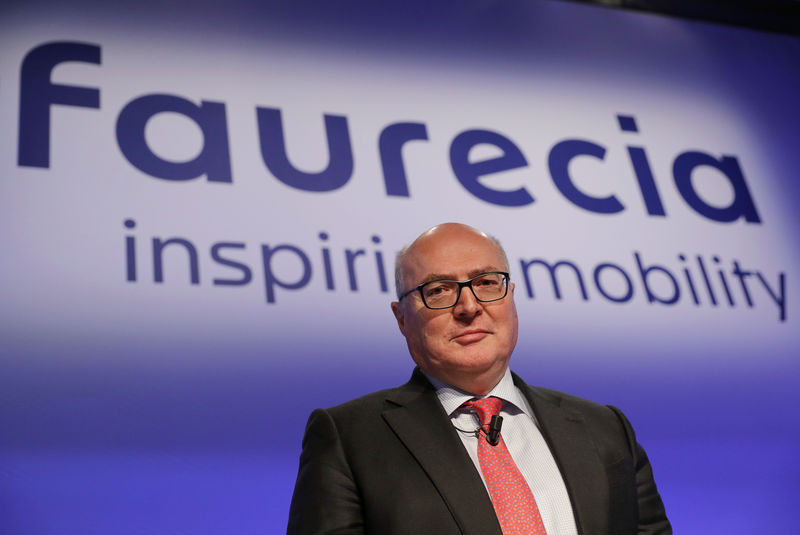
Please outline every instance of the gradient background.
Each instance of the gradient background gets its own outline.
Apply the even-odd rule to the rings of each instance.
[[[796,37],[554,1],[496,2],[472,1],[434,5],[412,2],[398,9],[364,2],[268,4],[240,1],[215,4],[142,2],[133,7],[91,2],[6,4],[0,16],[0,400],[0,532],[10,535],[284,533],[305,420],[309,411],[404,382],[413,367],[389,309],[392,292],[381,292],[374,254],[381,253],[390,276],[394,252],[430,225],[447,220],[464,221],[501,237],[511,260],[522,332],[511,366],[528,381],[619,406],[628,414],[653,463],[659,488],[677,533],[792,533],[800,490],[798,402],[798,253],[800,41]],[[154,92],[225,103],[234,183],[174,182],[146,176],[125,159],[114,136],[117,117],[128,101]],[[17,166],[20,64],[30,49],[49,41],[82,41],[102,47],[102,66],[68,62],[54,69],[53,82],[100,89],[101,109],[53,106],[49,169]],[[679,273],[678,254],[738,259],[745,269],[759,270],[772,285],[785,273],[787,320],[758,283],[751,282],[754,307],[694,305],[685,295],[673,306],[646,303],[632,252]],[[686,150],[737,156],[763,223],[717,223],[694,212],[680,197],[671,178],[672,160]],[[272,176],[261,160],[255,106],[281,108],[290,161],[309,172],[324,169],[328,157],[322,114],[347,116],[355,166],[350,182],[334,192],[313,193],[289,187]],[[500,132],[518,145],[530,165],[483,179],[493,189],[526,188],[537,201],[517,209],[490,204],[470,194],[455,178],[447,156],[454,136],[472,127]],[[570,168],[576,184],[595,195],[617,194],[627,209],[615,215],[599,215],[574,206],[555,189],[546,159],[553,144],[571,138],[590,140],[608,148],[604,162],[577,159]],[[404,147],[410,197],[386,195],[377,142],[384,126],[403,121],[425,123],[429,138]],[[291,244],[308,253],[312,277],[304,289],[278,291],[275,304],[265,303],[260,244]],[[148,144],[165,160],[192,159],[204,142],[197,126],[176,114],[161,114],[147,125]],[[590,297],[586,302],[566,281],[557,300],[545,278],[537,279],[535,299],[524,292],[519,259],[570,260],[583,269]],[[200,285],[188,282],[185,254],[167,253],[164,283],[153,283],[149,239],[184,237],[198,248]],[[668,216],[647,216],[627,154],[628,145],[645,146]],[[624,305],[604,300],[591,284],[591,268],[612,261],[634,276],[634,298]],[[239,274],[210,260],[209,247],[220,240],[246,244],[232,256],[253,269],[253,281],[240,287],[214,286],[211,279]],[[694,183],[705,199],[722,207],[731,201],[731,190],[720,174],[699,169]],[[125,237],[137,240],[139,279],[125,280]],[[364,249],[357,265],[358,291],[348,287],[344,249]],[[298,259],[285,256],[273,267],[286,280],[299,277]],[[321,259],[323,246],[331,253],[335,289],[326,289]],[[615,115],[635,115],[639,134],[620,132]],[[491,158],[492,147],[477,147],[474,158]]]

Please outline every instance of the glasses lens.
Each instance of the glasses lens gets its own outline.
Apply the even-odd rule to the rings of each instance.
[[[505,296],[506,291],[505,276],[497,273],[491,273],[479,276],[472,281],[472,288],[475,295],[480,301],[488,301],[500,299]]]
[[[422,291],[426,305],[433,308],[446,308],[454,305],[458,295],[458,283],[450,281],[434,281],[423,286]]]

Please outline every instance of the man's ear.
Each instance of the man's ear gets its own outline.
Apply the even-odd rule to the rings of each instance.
[[[391,309],[394,315],[401,333],[405,336],[404,325],[405,320],[403,307],[400,302],[395,301],[391,303]]]

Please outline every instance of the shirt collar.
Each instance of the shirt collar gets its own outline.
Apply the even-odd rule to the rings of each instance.
[[[448,415],[452,415],[463,403],[472,399],[480,399],[484,397],[494,396],[502,399],[530,417],[534,417],[528,404],[521,391],[514,385],[512,376],[509,368],[507,368],[504,375],[498,384],[485,396],[476,396],[441,381],[423,372],[427,379],[429,380],[436,390],[437,397]]]

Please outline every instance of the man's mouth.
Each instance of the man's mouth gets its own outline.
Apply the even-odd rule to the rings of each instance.
[[[492,334],[488,331],[480,329],[471,329],[462,332],[453,337],[451,340],[461,344],[468,344],[477,342]]]

